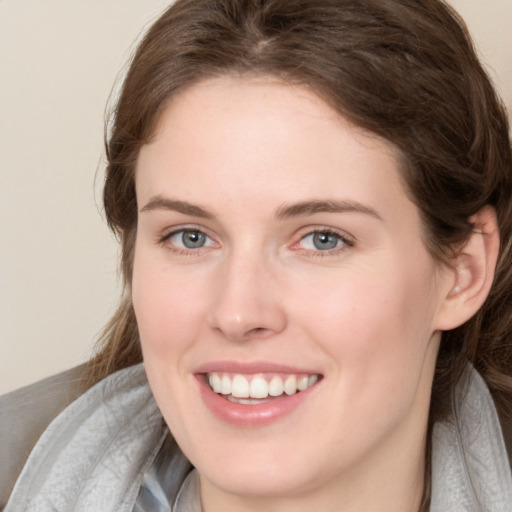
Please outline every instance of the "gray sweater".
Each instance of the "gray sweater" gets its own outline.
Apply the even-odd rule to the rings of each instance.
[[[64,409],[43,433],[23,468],[4,512],[165,512],[200,512],[197,475],[169,433],[150,391],[142,364],[109,376]],[[432,497],[431,512],[512,512],[512,477],[498,418],[490,395],[482,379],[469,367],[454,399],[452,416],[447,421],[435,425],[432,442]],[[16,423],[8,417],[23,407],[19,393],[0,398],[0,476],[3,481],[0,491],[8,493],[21,459],[18,451],[12,449],[12,440],[16,438],[16,424],[22,425],[31,417],[18,418]],[[14,464],[6,463],[4,455],[8,452],[14,455]]]

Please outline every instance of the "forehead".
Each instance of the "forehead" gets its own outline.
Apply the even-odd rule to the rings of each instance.
[[[200,202],[252,200],[255,193],[264,194],[279,203],[303,200],[306,196],[323,198],[335,194],[378,203],[383,193],[406,196],[400,181],[397,151],[390,143],[357,127],[338,114],[320,98],[304,87],[288,85],[271,78],[243,78],[226,76],[198,83],[172,98],[161,115],[152,141],[140,150],[136,179],[138,200],[156,194],[183,195]],[[221,188],[222,195],[215,194]]]

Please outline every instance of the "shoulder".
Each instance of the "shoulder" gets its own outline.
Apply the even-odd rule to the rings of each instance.
[[[504,440],[511,468],[512,472],[512,416],[507,416],[501,412],[498,408],[499,418],[502,430]]]
[[[432,476],[431,511],[437,511],[470,509],[500,512],[509,511],[512,500],[512,475],[510,463],[507,453],[507,438],[510,434],[505,423],[501,423],[490,392],[484,380],[470,364],[457,386],[452,399],[452,411],[443,421],[437,422],[434,426],[432,437]]]
[[[0,510],[4,507],[16,480],[31,451],[46,428],[56,416],[80,395],[84,364],[14,391],[0,397],[0,453],[2,454],[0,466]]]
[[[61,412],[44,431],[32,450],[17,479],[6,506],[9,511],[34,511],[75,510],[79,502],[81,510],[132,510],[140,490],[144,476],[151,467],[168,434],[165,424],[148,384],[144,367],[141,363],[109,375],[89,389]]]

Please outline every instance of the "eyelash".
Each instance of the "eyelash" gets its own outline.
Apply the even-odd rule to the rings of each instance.
[[[180,234],[191,233],[196,233],[205,237],[210,240],[214,242],[213,238],[208,235],[204,230],[191,226],[193,227],[181,227],[177,229],[171,231],[158,238],[157,243],[162,246],[167,250],[174,253],[179,255],[192,256],[198,255],[202,249],[208,248],[210,246],[203,246],[196,248],[184,248],[178,247],[174,244],[170,243],[170,240],[175,236]]]
[[[355,245],[355,240],[344,233],[334,230],[331,228],[325,228],[320,227],[316,228],[310,228],[305,234],[300,237],[299,241],[295,243],[292,247],[293,248],[305,240],[306,238],[315,236],[317,234],[326,235],[336,237],[341,244],[340,246],[325,250],[317,249],[305,249],[298,247],[294,249],[303,252],[312,257],[324,257],[335,256],[347,250]]]
[[[317,227],[319,228],[310,228],[302,235],[298,241],[291,245],[291,249],[298,251],[313,257],[325,257],[334,256],[354,246],[355,240],[345,234],[329,228]],[[204,230],[194,227],[181,227],[165,234],[157,239],[157,243],[173,253],[188,256],[195,256],[202,252],[201,250],[209,247],[214,244],[209,245],[205,245],[195,248],[182,248],[168,242],[176,235],[188,233],[196,233],[205,237],[215,243],[215,241]],[[342,245],[333,248],[324,250],[318,249],[306,249],[298,247],[299,244],[309,237],[313,237],[318,234],[336,237],[336,238]]]

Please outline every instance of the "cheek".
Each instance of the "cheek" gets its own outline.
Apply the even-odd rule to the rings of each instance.
[[[349,374],[357,373],[361,379],[367,377],[374,380],[377,374],[381,376],[381,382],[388,381],[390,386],[398,387],[412,372],[418,374],[433,333],[432,326],[437,302],[432,285],[432,271],[429,265],[412,268],[388,261],[383,272],[375,265],[365,266],[358,270],[350,270],[337,278],[325,279],[323,286],[309,287],[313,292],[309,295],[307,303],[296,301],[297,317],[312,338],[317,340],[331,356],[333,362]],[[396,376],[394,384],[391,376]]]
[[[331,396],[336,396],[338,400],[324,404],[333,412],[325,421],[324,428],[340,435],[340,440],[348,431],[353,438],[364,444],[364,439],[373,439],[385,432],[390,432],[407,415],[420,396],[423,408],[428,409],[430,377],[435,362],[436,344],[432,342],[432,317],[434,303],[425,296],[425,289],[429,288],[427,276],[412,276],[401,268],[388,266],[388,273],[367,272],[351,279],[333,283],[329,293],[317,293],[310,302],[308,328],[310,338],[315,338],[329,356],[331,372],[334,376]],[[351,419],[346,425],[347,410]],[[357,435],[358,430],[365,435]]]
[[[154,353],[162,356],[167,353],[178,354],[182,345],[186,344],[188,340],[194,339],[194,334],[201,326],[199,319],[201,313],[203,292],[200,279],[195,283],[180,282],[180,277],[166,268],[157,266],[145,260],[144,254],[135,257],[132,285],[132,299],[138,325],[142,347],[145,356]]]
[[[197,332],[201,325],[199,320],[200,290],[193,286],[184,286],[165,265],[155,265],[154,261],[141,250],[135,256],[132,284],[132,300],[139,331],[144,362],[148,379],[155,398],[170,428],[178,430],[165,412],[179,410],[187,411],[187,404],[182,402],[184,398],[182,392],[184,380],[190,378],[186,371],[186,354],[198,336]]]

